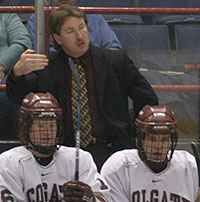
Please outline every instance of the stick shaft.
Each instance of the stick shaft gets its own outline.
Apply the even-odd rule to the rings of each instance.
[[[75,159],[76,157],[75,162],[75,181],[79,181],[79,157],[80,143],[80,131],[77,131],[76,136],[76,155]]]
[[[79,159],[80,143],[80,83],[79,74],[72,59],[73,58],[69,58],[69,65],[71,70],[75,77],[77,81],[78,98],[77,115],[77,122],[76,135],[75,140],[76,138],[76,142],[75,149],[76,147],[75,162],[75,181],[78,181],[79,179]]]

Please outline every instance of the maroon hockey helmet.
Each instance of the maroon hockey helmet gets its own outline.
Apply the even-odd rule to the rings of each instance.
[[[59,145],[62,141],[63,126],[62,121],[63,121],[62,116],[62,109],[60,108],[58,103],[54,96],[49,93],[28,93],[30,94],[26,95],[22,102],[22,104],[20,110],[20,118],[19,131],[22,144],[27,146],[28,149],[31,149],[43,154],[48,154],[52,153],[57,149],[59,148]],[[51,121],[56,120],[57,129],[56,136],[56,141],[49,146],[42,146],[39,144],[36,145],[31,139],[30,136],[30,130],[34,121],[35,120],[42,121],[40,120]],[[42,135],[46,132],[39,129],[36,130],[40,130],[39,132],[42,140],[44,135]],[[32,131],[33,135],[37,131]]]
[[[173,113],[168,106],[152,106],[146,105],[139,113],[138,117],[136,119],[136,124],[141,132],[156,133],[175,133],[176,131],[177,125],[177,121]]]
[[[159,162],[162,166],[162,161],[167,161],[167,162],[171,160],[174,150],[177,144],[177,121],[174,114],[168,106],[153,106],[145,105],[139,113],[137,118],[136,119],[136,126],[137,130],[136,135],[136,140],[137,138],[136,144],[139,151],[139,154],[142,160],[146,161],[147,165],[151,164],[156,163],[154,164],[158,167]],[[153,156],[153,150],[150,148],[148,149],[151,154],[147,153],[147,152],[144,147],[145,137],[147,140],[147,135],[149,139],[155,139],[155,135],[160,135],[163,137],[165,134],[165,137],[169,137],[169,144],[168,149],[163,147],[167,145],[162,144],[162,141],[158,141],[157,146],[160,150],[158,153],[162,151],[162,150],[167,152],[164,156],[164,159],[157,160],[150,158],[147,157],[149,156]]]

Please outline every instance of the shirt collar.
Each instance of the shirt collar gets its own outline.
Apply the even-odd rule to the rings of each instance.
[[[77,61],[81,61],[79,62],[84,65],[86,67],[88,67],[90,58],[90,46],[86,53],[78,58],[75,58],[71,57],[74,62],[77,63]],[[67,55],[66,55],[67,59],[71,56]]]

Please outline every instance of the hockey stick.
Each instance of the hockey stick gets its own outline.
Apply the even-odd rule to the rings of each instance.
[[[76,78],[77,82],[78,92],[78,98],[77,115],[77,125],[76,138],[76,142],[75,147],[76,147],[75,164],[75,181],[78,181],[79,179],[79,158],[80,142],[80,83],[79,74],[76,68],[75,67],[73,60],[70,57],[69,60],[69,65],[71,70]]]
[[[192,142],[191,143],[191,147],[196,161],[198,170],[199,180],[199,187],[200,185],[200,157],[196,143]]]

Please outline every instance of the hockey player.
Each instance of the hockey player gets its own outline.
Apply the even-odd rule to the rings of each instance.
[[[79,163],[80,167],[79,172],[79,181],[74,181],[75,169],[75,148],[69,147],[61,146],[63,126],[62,125],[62,111],[54,97],[49,93],[29,93],[24,99],[21,107],[20,122],[19,126],[20,130],[20,137],[22,146],[16,147],[5,152],[0,155],[0,201],[7,202],[27,202],[38,201],[42,202],[77,201],[84,202],[111,201],[109,198],[109,190],[105,184],[103,179],[99,173],[97,173],[96,166],[90,154],[80,149],[80,156]]]
[[[197,165],[194,156],[189,153],[190,152],[179,150],[175,150],[177,143],[177,120],[168,106],[152,106],[146,105],[140,112],[136,120],[137,130],[137,149],[122,150],[112,155],[105,163],[102,168],[101,173],[105,178],[111,189],[111,194],[113,201],[130,202],[165,202],[169,201],[176,202],[193,202],[197,199],[198,187],[198,174]]]

